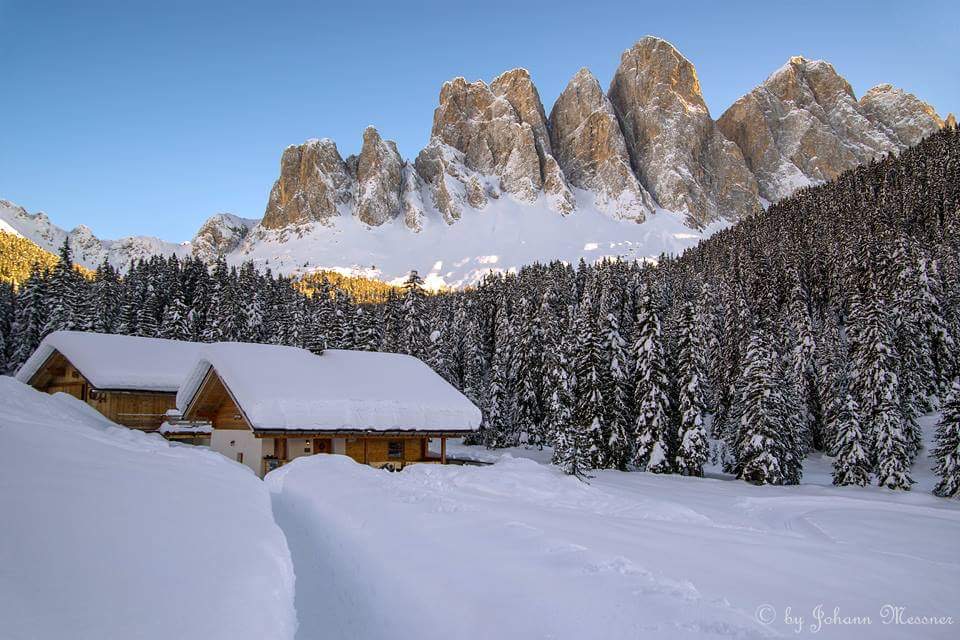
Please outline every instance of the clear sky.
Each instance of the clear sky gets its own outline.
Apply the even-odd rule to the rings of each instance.
[[[363,128],[372,123],[410,159],[426,144],[441,84],[454,76],[488,80],[513,66],[529,68],[547,111],[574,72],[587,65],[606,87],[624,49],[648,33],[670,40],[696,65],[706,99],[714,117],[795,54],[831,61],[859,95],[875,84],[889,81],[932,103],[942,115],[960,110],[960,14],[953,3],[923,0],[802,2],[660,1],[656,2],[554,1],[331,2],[76,1],[0,0],[0,195],[33,211],[44,210],[64,228],[86,223],[101,239],[141,233],[178,241],[189,239],[207,216],[224,210],[248,217],[261,217],[284,147],[314,137],[334,138],[344,156],[359,150]]]

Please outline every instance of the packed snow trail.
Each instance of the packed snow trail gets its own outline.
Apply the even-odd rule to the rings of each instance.
[[[506,456],[489,467],[417,465],[393,474],[368,468],[339,455],[301,458],[266,477],[277,521],[286,532],[297,574],[298,638],[394,638],[412,634],[427,638],[730,638],[796,637],[796,618],[803,615],[802,634],[830,638],[954,638],[960,623],[960,505],[922,492],[895,493],[875,488],[836,488],[828,486],[758,487],[735,481],[601,471],[587,485],[534,461]],[[884,625],[883,606],[904,607],[905,615],[953,616],[954,624]],[[836,607],[840,616],[870,616],[871,624],[825,624]],[[823,605],[819,629],[814,632],[816,606]]]
[[[114,425],[89,406],[67,395],[46,395],[8,377],[0,376],[0,637],[4,640],[140,640],[291,639],[295,634],[294,577],[285,538],[272,518],[269,494],[259,479],[246,468],[206,449],[168,443],[163,438]]]

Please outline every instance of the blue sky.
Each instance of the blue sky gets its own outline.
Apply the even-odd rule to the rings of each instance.
[[[188,240],[207,216],[223,210],[250,217],[261,217],[284,147],[312,137],[333,137],[344,156],[358,151],[364,126],[373,124],[411,159],[427,141],[440,85],[453,76],[488,80],[504,70],[521,66],[531,71],[547,111],[574,72],[587,65],[606,87],[624,49],[648,33],[670,40],[696,65],[707,102],[715,116],[795,54],[830,60],[860,95],[876,83],[891,81],[933,104],[941,114],[960,110],[960,23],[953,3],[918,0],[894,2],[608,2],[604,1],[370,2],[58,2],[0,0],[0,195],[33,211],[43,210],[66,229],[84,223],[103,239],[132,234],[156,235],[171,240]]]

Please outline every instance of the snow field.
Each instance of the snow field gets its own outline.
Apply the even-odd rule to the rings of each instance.
[[[587,485],[530,459],[492,455],[499,461],[488,467],[417,465],[395,474],[370,469],[338,457],[301,458],[266,477],[278,522],[285,529],[298,572],[297,597],[301,639],[337,637],[388,638],[407,628],[426,638],[742,638],[795,637],[796,617],[803,616],[802,634],[828,638],[954,638],[960,589],[960,505],[923,492],[896,493],[876,488],[829,487],[829,461],[814,462],[811,481],[825,476],[827,484],[758,487],[734,481],[599,470]],[[883,624],[884,605],[903,607],[907,615],[953,616],[954,625]],[[871,616],[871,624],[824,624],[836,607],[841,616]]]
[[[830,458],[820,455],[806,459],[803,485],[788,487],[747,485],[710,468],[707,479],[597,470],[587,485],[545,464],[550,450],[489,451],[452,444],[450,455],[473,454],[495,463],[490,466],[414,465],[397,474],[374,470],[342,456],[301,457],[260,481],[244,467],[214,453],[112,425],[91,408],[65,395],[47,396],[9,378],[0,378],[0,636],[5,640],[77,638],[301,638],[610,638],[757,638],[811,636],[830,638],[954,638],[960,618],[960,503],[931,496],[934,479],[925,453],[913,467],[914,492],[830,486]],[[953,624],[905,624],[910,616],[952,616]],[[836,609],[839,616],[870,617],[870,623],[830,623]],[[884,618],[885,607],[902,608],[901,623]],[[928,437],[937,416],[920,421]]]
[[[5,640],[215,639],[266,638],[285,640],[295,636],[296,616],[293,605],[294,574],[284,536],[273,520],[269,495],[261,482],[244,467],[208,450],[169,443],[160,437],[115,426],[87,405],[65,394],[46,395],[7,377],[0,377],[0,636]]]

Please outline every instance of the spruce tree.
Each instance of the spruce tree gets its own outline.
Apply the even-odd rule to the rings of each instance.
[[[870,461],[860,423],[859,408],[851,395],[846,393],[843,401],[837,409],[835,417],[836,441],[833,445],[832,449],[835,453],[833,477],[833,484],[842,486],[849,485],[866,486],[870,479]]]
[[[588,457],[590,468],[602,468],[606,466],[607,457],[604,419],[606,406],[602,388],[603,352],[597,322],[594,315],[589,293],[586,293],[577,312],[576,330],[576,358],[574,362],[575,380],[574,394],[575,403],[572,421],[579,429],[583,429],[585,440],[579,450]]]
[[[610,308],[602,317],[602,335],[605,358],[608,364],[603,380],[604,384],[603,395],[606,400],[607,411],[605,418],[609,433],[606,445],[609,467],[625,470],[630,459],[633,436],[630,388],[629,362],[626,347],[626,342],[621,334],[618,310]]]
[[[47,310],[46,323],[43,329],[44,335],[54,331],[63,330],[73,330],[76,326],[76,314],[78,302],[80,276],[73,270],[72,253],[68,239],[66,237],[59,251],[59,260],[51,272],[48,285],[46,289],[46,300]]]
[[[425,360],[429,334],[425,309],[425,300],[426,294],[423,287],[423,281],[416,270],[412,270],[404,284],[404,294],[401,311],[400,351]]]
[[[163,317],[159,331],[160,337],[169,339],[186,341],[190,339],[189,313],[178,281],[170,292],[170,301],[164,310]]]
[[[761,330],[755,329],[752,333],[744,357],[743,371],[738,382],[739,426],[735,450],[736,461],[734,467],[737,477],[753,484],[784,484],[785,478],[783,464],[788,451],[782,434],[783,401],[774,371],[776,366],[774,354],[767,338]]]
[[[671,439],[678,429],[670,403],[670,383],[667,372],[667,365],[659,316],[654,306],[649,288],[642,291],[636,325],[637,336],[634,346],[634,358],[636,363],[635,380],[635,402],[637,409],[637,418],[635,432],[634,464],[656,473],[665,473],[671,471],[673,456]]]
[[[960,497],[960,380],[955,380],[949,393],[942,405],[942,416],[938,424],[933,448],[931,453],[936,462],[934,470],[940,479],[934,493],[939,496],[946,497]]]
[[[15,342],[12,361],[9,366],[15,368],[23,364],[35,350],[44,336],[44,328],[47,323],[48,308],[45,294],[47,286],[46,278],[37,265],[33,265],[30,276],[22,286],[19,294],[12,332]]]
[[[680,418],[677,452],[675,458],[675,467],[679,473],[692,476],[702,476],[704,464],[709,457],[710,449],[704,422],[705,412],[702,384],[703,357],[699,331],[696,322],[693,307],[688,303],[683,309],[678,330],[678,373],[677,377]]]
[[[901,401],[897,371],[897,357],[891,345],[891,327],[874,287],[870,282],[865,297],[855,299],[852,312],[851,343],[853,354],[854,388],[865,428],[872,444],[872,455],[878,484],[887,488],[909,490],[912,481],[909,475],[910,457],[910,443]]]
[[[557,433],[553,451],[552,462],[568,475],[572,475],[582,480],[589,479],[589,470],[593,467],[591,451],[592,447],[589,429],[575,423],[572,423]]]

